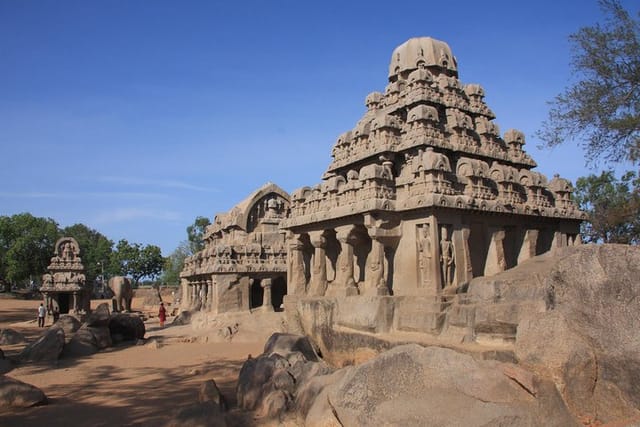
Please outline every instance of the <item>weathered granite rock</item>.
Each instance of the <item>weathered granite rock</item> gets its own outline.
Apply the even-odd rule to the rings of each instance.
[[[144,338],[146,331],[144,323],[139,316],[123,313],[112,314],[109,324],[109,327],[114,344],[120,341],[130,341]]]
[[[305,426],[316,425],[331,425],[324,416],[335,420],[335,425],[340,425],[333,415],[328,405],[328,399],[326,391],[327,386],[337,383],[349,372],[352,367],[347,367],[338,370],[330,374],[314,376],[300,386],[296,394],[295,401],[295,409],[301,419],[306,419]],[[310,409],[314,407],[314,413],[310,414]],[[321,404],[326,401],[326,405]],[[326,411],[327,407],[330,410]]]
[[[112,345],[111,335],[108,327],[92,327],[83,325],[73,336],[69,343],[65,345],[63,352],[63,357],[77,357],[90,355],[95,353],[102,349],[106,348]]]
[[[98,349],[103,349],[112,346],[113,342],[112,343],[111,333],[109,328],[105,326],[106,327],[87,327],[93,334],[95,338]]]
[[[54,326],[59,327],[63,329],[65,333],[65,342],[68,343],[72,338],[74,333],[79,330],[82,324],[75,316],[66,314],[62,315],[54,325]]]
[[[25,340],[24,336],[20,333],[12,329],[2,329],[0,332],[0,345],[11,345],[16,344],[23,343]]]
[[[29,362],[57,361],[63,349],[65,342],[65,334],[63,329],[59,327],[50,327],[37,341],[25,347],[18,357],[20,361]]]
[[[182,310],[178,316],[176,316],[172,323],[174,325],[187,325],[191,323],[191,319],[192,315],[191,311],[187,310]]]
[[[13,368],[13,364],[10,360],[5,358],[4,353],[0,348],[0,374],[2,374],[6,373],[12,370]]]
[[[315,362],[319,360],[318,356],[313,346],[307,337],[299,335],[283,333],[275,333],[266,342],[264,350],[264,354],[276,353],[286,357],[289,354],[293,352],[300,352],[306,360]]]
[[[85,322],[87,326],[98,327],[105,327],[109,325],[110,317],[109,305],[106,303],[102,303],[97,306],[95,310],[92,311]]]
[[[7,408],[25,408],[47,403],[47,398],[43,391],[34,386],[9,377],[1,374],[0,379],[0,409]]]
[[[214,380],[212,379],[202,383],[199,389],[198,398],[198,402],[180,409],[166,425],[166,427],[182,427],[186,426],[193,427],[226,427],[228,424],[223,413],[227,411],[228,406],[224,397],[219,390]]]
[[[568,251],[568,255],[559,254],[549,275],[529,284],[543,291],[550,310],[544,313],[530,313],[518,326],[516,341],[516,355],[521,362],[539,373],[553,378],[572,412],[581,418],[606,423],[640,416],[640,303],[640,248],[626,245],[587,245]]]
[[[333,415],[342,425],[357,426],[382,425],[437,425],[442,426],[531,425],[564,426],[577,425],[552,383],[530,375],[517,366],[493,361],[476,361],[470,356],[447,349],[435,347],[424,348],[414,344],[397,347],[360,366],[349,368],[344,377],[335,383],[326,387],[326,400],[320,394],[308,412],[306,425],[318,425],[320,420],[331,420]],[[529,382],[520,378],[530,378]]]
[[[199,390],[198,401],[201,403],[212,402],[218,406],[220,410],[224,412],[228,410],[228,405],[224,397],[218,388],[213,378],[202,383]]]
[[[99,351],[95,338],[89,329],[83,327],[76,332],[68,343],[64,347],[62,354],[62,357],[80,357],[94,354]]]
[[[241,370],[238,381],[237,390],[238,405],[245,410],[255,411],[257,415],[261,417],[274,418],[282,416],[294,407],[294,398],[299,388],[316,375],[322,375],[331,372],[331,368],[319,358],[312,345],[306,337],[297,335],[276,333],[269,338],[265,346],[265,352],[257,358],[251,358],[246,361]]]

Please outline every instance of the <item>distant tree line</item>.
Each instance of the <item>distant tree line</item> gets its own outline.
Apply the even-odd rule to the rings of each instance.
[[[79,244],[87,282],[92,284],[115,275],[125,275],[132,278],[135,286],[141,278],[156,279],[162,271],[165,261],[158,246],[129,243],[125,238],[116,244],[101,233],[82,224],[76,224],[62,229],[52,218],[35,217],[29,213],[21,213],[10,216],[0,216],[0,282],[8,291],[12,286],[25,287],[31,284],[39,285],[54,253],[56,241],[61,237],[66,236],[75,238]]]

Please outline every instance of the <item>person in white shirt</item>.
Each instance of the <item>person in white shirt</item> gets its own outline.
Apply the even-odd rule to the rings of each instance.
[[[45,323],[45,320],[46,310],[43,304],[42,302],[38,308],[38,326],[40,327],[44,327]]]

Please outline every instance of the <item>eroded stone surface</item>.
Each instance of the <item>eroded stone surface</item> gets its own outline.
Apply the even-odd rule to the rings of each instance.
[[[17,344],[21,343],[25,341],[24,336],[20,333],[12,329],[7,328],[0,330],[0,345],[10,345]]]
[[[0,375],[0,409],[15,408],[25,408],[47,403],[47,398],[43,391],[34,386],[4,375]]]
[[[65,334],[63,329],[59,327],[51,327],[37,340],[24,348],[18,357],[20,361],[29,362],[49,362],[58,360],[65,343]]]

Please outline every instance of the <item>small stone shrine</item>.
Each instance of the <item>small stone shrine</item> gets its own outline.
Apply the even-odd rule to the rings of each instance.
[[[535,161],[523,150],[525,134],[512,128],[501,135],[494,115],[484,101],[484,90],[479,84],[464,84],[459,80],[456,59],[446,43],[428,37],[410,39],[393,50],[385,93],[373,92],[364,100],[367,110],[355,127],[339,136],[332,150],[332,161],[319,184],[294,191],[290,197],[272,183],[264,187],[227,213],[218,215],[206,235],[206,248],[186,260],[183,272],[183,308],[198,308],[216,312],[246,310],[262,305],[266,309],[277,308],[287,290],[284,306],[289,307],[301,298],[334,297],[437,297],[462,292],[473,277],[494,275],[553,248],[579,244],[579,226],[585,216],[571,201],[572,184],[556,175],[549,183],[543,174],[534,171]]]
[[[43,295],[45,305],[50,313],[56,310],[61,314],[82,314],[90,312],[90,297],[91,289],[85,283],[84,267],[81,259],[79,245],[73,237],[62,237],[55,243],[55,253],[48,268],[49,273],[43,275],[40,291]]]
[[[231,311],[240,311],[258,308],[269,311],[280,310],[286,290],[287,255],[284,235],[279,230],[279,224],[289,210],[289,195],[274,184],[268,183],[256,191],[228,212],[216,214],[212,224],[207,229],[204,237],[205,245],[203,250],[187,258],[181,273],[182,293],[182,308],[217,313]]]

